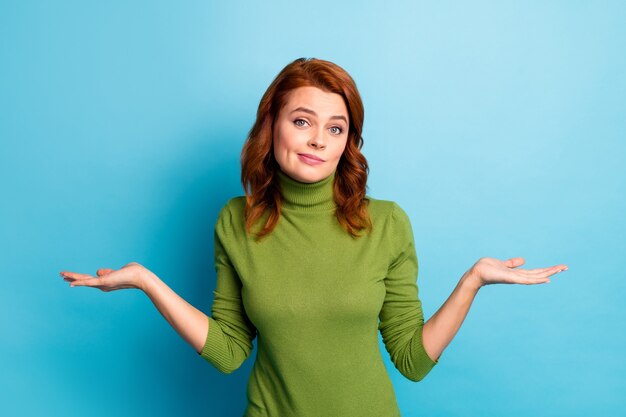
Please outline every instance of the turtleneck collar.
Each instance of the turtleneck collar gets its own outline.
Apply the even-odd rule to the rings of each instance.
[[[319,181],[312,183],[304,183],[296,180],[290,177],[278,168],[277,173],[283,199],[282,208],[307,211],[315,211],[335,209],[336,205],[334,201],[334,186],[335,170],[327,177]]]

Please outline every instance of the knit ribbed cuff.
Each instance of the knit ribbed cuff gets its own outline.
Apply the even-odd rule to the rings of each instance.
[[[227,374],[226,370],[229,368],[229,359],[230,357],[228,353],[227,343],[225,343],[225,336],[218,322],[209,316],[208,318],[209,322],[209,331],[204,345],[200,355],[214,366],[220,371]]]
[[[413,364],[413,380],[420,380],[424,378],[440,360],[432,360],[425,351],[423,343],[423,326],[418,327],[412,340],[411,351],[411,356],[415,361]]]

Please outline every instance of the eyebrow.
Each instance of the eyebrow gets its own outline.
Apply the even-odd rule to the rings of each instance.
[[[308,108],[304,107],[299,107],[290,112],[290,114],[295,112],[300,111],[311,114],[312,115],[317,116],[317,114],[312,110]],[[345,116],[341,115],[335,115],[330,117],[331,120],[335,119],[342,120],[347,124],[348,124],[348,122]]]

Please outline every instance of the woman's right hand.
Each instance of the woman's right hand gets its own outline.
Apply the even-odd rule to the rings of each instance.
[[[97,277],[90,275],[67,271],[63,271],[59,274],[67,281],[70,282],[70,287],[83,286],[94,287],[106,292],[122,289],[134,288],[143,290],[143,286],[146,276],[151,272],[140,264],[135,262],[131,262],[117,270],[106,268],[97,269]]]

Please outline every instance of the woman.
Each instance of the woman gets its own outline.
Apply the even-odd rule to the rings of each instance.
[[[253,339],[258,336],[258,351],[248,384],[246,416],[400,416],[393,389],[378,347],[378,329],[395,367],[411,381],[421,381],[435,365],[461,325],[479,288],[494,283],[540,284],[567,267],[563,265],[531,270],[514,269],[525,262],[521,257],[503,261],[483,257],[467,271],[443,306],[425,324],[416,283],[418,268],[411,225],[406,213],[395,203],[366,196],[367,162],[361,152],[364,109],[354,81],[342,68],[328,61],[300,58],[285,67],[268,88],[259,105],[257,118],[242,151],[242,181],[246,196],[233,198],[222,208],[215,226],[215,263],[218,279],[210,318],[178,296],[152,272],[133,261],[118,270],[98,269],[97,277],[71,272],[60,273],[73,286],[90,286],[106,291],[135,287],[144,291],[171,325],[199,354],[225,374],[234,371],[251,354]]]

